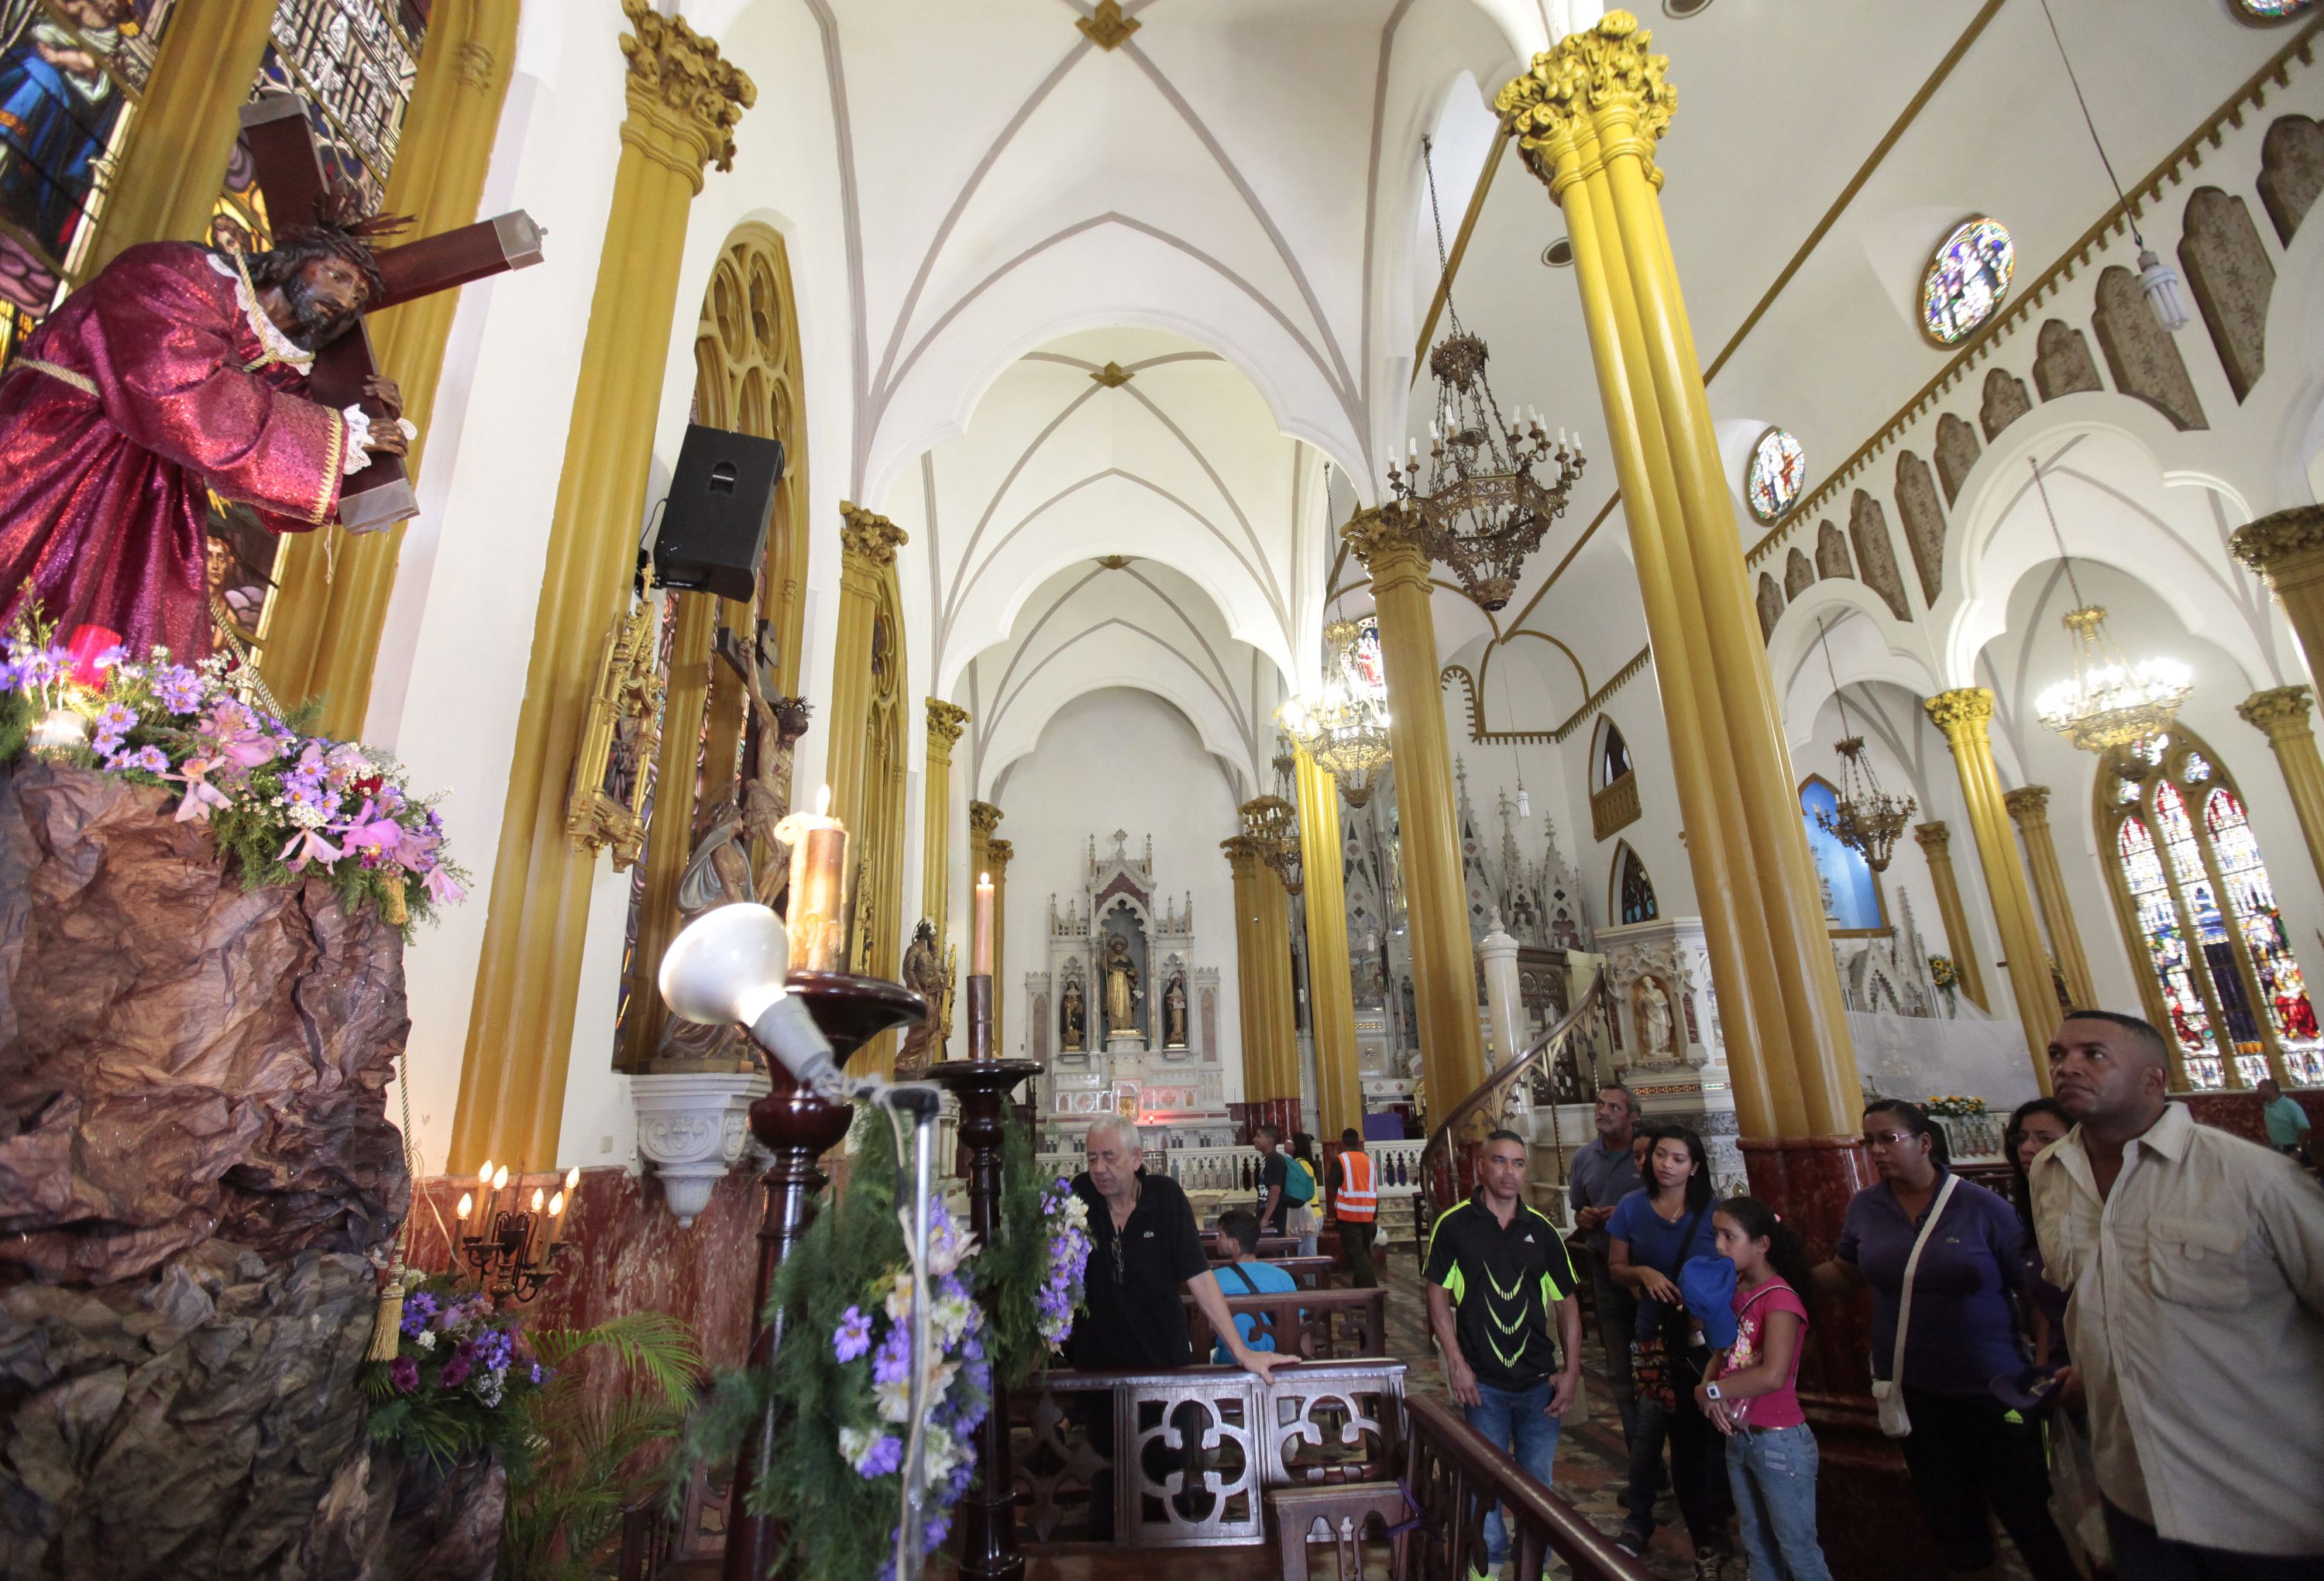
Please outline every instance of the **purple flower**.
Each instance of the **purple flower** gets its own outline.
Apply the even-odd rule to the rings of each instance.
[[[514,1343],[506,1331],[495,1329],[488,1331],[476,1341],[475,1354],[477,1361],[490,1370],[496,1372],[505,1371],[513,1356]]]
[[[401,1329],[405,1336],[416,1336],[426,1328],[429,1319],[435,1315],[440,1306],[438,1298],[431,1292],[420,1291],[408,1295],[404,1301]]]
[[[442,1365],[438,1376],[438,1385],[447,1390],[456,1388],[466,1382],[473,1370],[475,1365],[465,1345]]]
[[[171,663],[161,666],[153,675],[153,687],[157,699],[165,709],[175,714],[192,713],[201,706],[207,689],[203,679],[195,670]]]
[[[842,1363],[851,1362],[863,1355],[871,1348],[871,1319],[858,1307],[851,1305],[843,1314],[841,1322],[835,1333],[833,1341],[835,1356]]]
[[[871,1444],[854,1465],[858,1474],[869,1479],[894,1473],[900,1467],[903,1451],[902,1442],[894,1434],[884,1434]]]
[[[409,1393],[416,1387],[419,1380],[419,1369],[415,1359],[406,1356],[398,1356],[390,1364],[390,1382],[397,1393]]]
[[[530,1374],[530,1382],[536,1386],[542,1384],[549,1375],[540,1363],[536,1362],[531,1365]]]
[[[168,772],[170,766],[167,757],[158,746],[148,745],[120,758],[117,767],[126,769],[135,769],[156,775],[163,775]]]
[[[899,1323],[890,1327],[874,1358],[874,1383],[881,1385],[894,1385],[907,1382],[910,1369],[910,1335],[907,1325]]]

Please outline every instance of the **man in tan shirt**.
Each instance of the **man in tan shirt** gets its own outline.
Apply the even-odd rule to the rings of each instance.
[[[2089,1407],[2098,1475],[2121,1581],[2283,1581],[2324,1576],[2324,1195],[2285,1158],[2221,1130],[2197,1124],[2183,1105],[2165,1102],[2168,1057],[2161,1033],[2143,1019],[2105,1012],[2080,1012],[2065,1020],[2048,1049],[2056,1095],[2077,1127],[2037,1158],[2031,1172],[2036,1226],[2048,1279],[2071,1291],[2066,1321],[2076,1380]]]

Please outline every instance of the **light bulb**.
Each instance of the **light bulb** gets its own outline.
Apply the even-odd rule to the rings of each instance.
[[[543,1190],[537,1188],[532,1195],[530,1204],[531,1211],[537,1215],[544,1209],[546,1195]]]
[[[549,1200],[549,1213],[552,1218],[560,1218],[567,1204],[567,1193],[561,1190]]]
[[[576,1164],[571,1167],[566,1174],[563,1184],[566,1192],[569,1193],[576,1190],[581,1171]]]
[[[470,1194],[464,1192],[458,1201],[457,1208],[457,1218],[465,1224],[471,1216],[474,1207],[474,1202]]]
[[[484,1163],[478,1173],[479,1191],[490,1190],[493,1166],[488,1157]]]
[[[1520,784],[1517,796],[1517,807],[1520,819],[1530,819],[1530,808],[1529,795]]]
[[[659,982],[663,999],[681,1019],[703,1024],[751,1025],[784,994],[789,951],[783,923],[763,905],[741,903],[717,906],[689,924],[668,947],[659,968]]]
[[[505,1188],[508,1179],[508,1171],[505,1165],[502,1165],[494,1172],[492,1186],[493,1190],[496,1192]]]
[[[2191,318],[2177,272],[2162,262],[2151,249],[2143,250],[2137,258],[2141,287],[2153,314],[2163,329],[2174,335],[2188,325]]]

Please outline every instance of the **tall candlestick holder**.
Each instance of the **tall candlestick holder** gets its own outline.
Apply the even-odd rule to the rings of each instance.
[[[981,974],[968,979],[970,1059],[934,1064],[927,1078],[954,1092],[960,1108],[959,1135],[965,1156],[971,1227],[980,1245],[992,1245],[1001,1232],[1003,1146],[1009,1117],[1008,1094],[1045,1068],[1038,1060],[992,1057],[991,977]],[[975,1435],[978,1478],[957,1507],[960,1576],[1016,1580],[1025,1574],[1025,1560],[1018,1546],[1010,1414],[1006,1399],[995,1399]]]
[[[753,1326],[747,1364],[753,1369],[770,1368],[784,1335],[785,1314],[766,1311],[776,1271],[812,1225],[827,1177],[820,1166],[820,1157],[844,1140],[853,1119],[853,1105],[831,1102],[797,1083],[777,1061],[768,1062],[771,1089],[748,1110],[751,1131],[773,1161],[761,1178],[766,1196],[752,1310]],[[926,1016],[926,1002],[918,994],[886,979],[836,972],[794,971],[786,978],[788,991],[805,1001],[841,1066],[878,1034]],[[771,1404],[746,1438],[737,1458],[728,1502],[728,1533],[722,1561],[722,1581],[766,1581],[779,1547],[774,1521],[746,1508],[753,1487],[770,1460],[780,1422]]]

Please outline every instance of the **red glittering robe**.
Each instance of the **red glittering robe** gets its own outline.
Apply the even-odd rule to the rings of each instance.
[[[211,624],[205,578],[206,487],[254,508],[273,531],[308,531],[335,518],[348,429],[340,413],[304,399],[305,371],[280,359],[286,343],[268,340],[233,264],[196,244],[151,244],[129,249],[65,300],[27,340],[0,378],[0,631],[36,599],[60,637],[84,623],[112,630],[133,654],[159,644],[187,658],[208,653]]]

